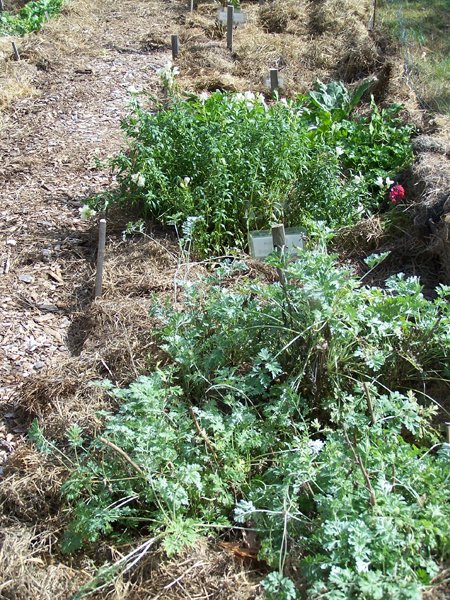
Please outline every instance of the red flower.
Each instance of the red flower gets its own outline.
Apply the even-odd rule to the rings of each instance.
[[[399,184],[393,184],[389,190],[389,196],[391,203],[395,203],[401,200],[405,197],[405,191],[403,187]]]

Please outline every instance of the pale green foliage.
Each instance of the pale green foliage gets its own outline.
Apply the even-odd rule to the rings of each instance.
[[[429,449],[437,441],[429,425],[433,407],[421,405],[413,389],[446,372],[450,351],[450,307],[445,300],[450,288],[440,287],[437,300],[430,302],[423,297],[418,281],[400,276],[389,279],[385,290],[363,287],[350,271],[334,265],[333,258],[321,252],[306,252],[286,267],[287,286],[260,283],[245,277],[245,264],[225,265],[204,281],[185,287],[184,311],[155,306],[154,313],[161,322],[160,343],[172,365],[134,382],[126,389],[111,391],[121,405],[117,414],[108,416],[102,437],[80,446],[83,434],[74,427],[69,434],[77,464],[62,490],[72,509],[72,520],[64,541],[66,551],[97,540],[100,535],[130,536],[133,531],[147,529],[154,535],[161,535],[166,552],[173,555],[207,529],[250,524],[262,543],[259,555],[277,570],[263,581],[269,598],[294,599],[297,593],[293,581],[284,575],[285,565],[297,563],[298,571],[309,581],[309,598],[418,598],[422,587],[429,583],[450,551],[449,456],[445,444],[437,454]],[[45,450],[43,439],[35,430],[35,438]],[[241,276],[232,284],[235,273]]]

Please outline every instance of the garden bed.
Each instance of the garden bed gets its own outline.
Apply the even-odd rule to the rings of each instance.
[[[1,496],[2,509],[1,586],[6,598],[69,598],[81,587],[101,598],[191,598],[195,593],[214,598],[262,598],[264,577],[268,597],[294,598],[293,586],[312,595],[356,585],[360,597],[375,598],[386,585],[413,599],[422,586],[426,598],[445,596],[445,572],[435,577],[447,533],[445,517],[428,519],[428,504],[445,512],[445,453],[436,456],[444,434],[429,430],[433,398],[441,405],[433,423],[440,426],[446,413],[447,305],[436,297],[436,285],[445,280],[445,262],[437,263],[432,252],[445,256],[445,239],[446,139],[417,138],[414,148],[421,155],[412,170],[398,174],[408,202],[346,227],[335,240],[340,265],[321,252],[297,263],[264,265],[236,252],[224,262],[216,259],[198,260],[180,221],[181,246],[171,226],[140,221],[141,192],[150,176],[140,162],[139,151],[123,153],[122,188],[136,204],[130,214],[108,213],[108,237],[103,298],[92,302],[96,224],[79,221],[79,209],[92,194],[118,192],[108,170],[94,171],[95,148],[101,147],[101,159],[126,144],[118,131],[119,116],[124,115],[128,86],[148,88],[170,115],[170,98],[164,97],[155,72],[167,64],[170,33],[180,34],[179,87],[197,94],[214,89],[256,93],[239,99],[247,117],[272,102],[264,81],[269,68],[279,66],[288,94],[309,92],[316,75],[328,81],[338,73],[354,88],[372,73],[380,80],[370,88],[379,101],[406,100],[416,123],[432,132],[399,77],[394,53],[385,62],[382,36],[367,34],[364,8],[339,4],[343,19],[336,17],[336,2],[305,4],[290,2],[244,6],[249,22],[236,30],[234,54],[226,52],[223,28],[215,23],[216,4],[202,2],[192,15],[179,3],[125,2],[119,7],[72,6],[69,12],[23,43],[24,62],[16,70],[31,69],[33,86],[41,92],[40,100],[14,100],[14,111],[5,113],[5,151],[9,159],[7,240],[4,253],[11,266],[2,281],[8,293],[3,312],[11,322],[22,325],[23,343],[7,334],[25,358],[25,337],[47,326],[47,339],[62,338],[52,362],[43,343],[39,360],[46,365],[25,378],[20,367],[8,383],[4,438],[10,457],[4,469]],[[356,510],[359,525],[345,535],[368,534],[357,557],[345,544],[328,511],[330,505],[343,522],[353,524]],[[189,187],[201,185],[185,172],[173,174],[181,208]],[[334,545],[335,582],[329,579],[321,531]],[[63,161],[51,156],[33,163],[25,153],[46,157],[49,146],[62,140]],[[130,564],[141,553],[141,562],[121,577],[101,566]],[[108,378],[120,391],[108,394],[90,382]],[[157,501],[140,478],[145,468],[158,488]],[[406,545],[397,507],[416,535]],[[388,532],[376,533],[376,510],[391,522]],[[352,150],[333,138],[333,161]],[[370,192],[380,201],[373,183],[392,174],[387,168],[372,175]],[[421,277],[418,283],[387,278],[400,271]],[[289,272],[286,290],[279,288],[276,266]],[[346,164],[340,186],[359,174]],[[33,442],[19,439],[35,418]],[[371,119],[367,103],[354,117]],[[343,475],[335,488],[328,467]],[[62,555],[61,541],[67,550],[83,545],[83,551]],[[429,303],[419,294],[419,283],[426,286]],[[141,374],[150,374],[155,379],[133,383]],[[387,539],[394,531],[400,552]],[[23,272],[35,278],[28,283],[18,278]],[[178,558],[166,557],[188,545]],[[22,125],[17,139],[13,137],[17,121]],[[20,156],[8,156],[17,143]],[[371,256],[391,251],[389,259]],[[372,288],[360,288],[360,276]],[[147,454],[149,441],[159,443]]]

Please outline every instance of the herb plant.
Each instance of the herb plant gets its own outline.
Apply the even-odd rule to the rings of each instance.
[[[185,98],[173,95],[166,106],[159,106],[156,111],[145,110],[134,97],[132,114],[122,123],[130,142],[128,150],[114,159],[113,164],[117,171],[120,189],[116,202],[137,207],[146,215],[166,224],[174,224],[180,231],[187,218],[196,218],[193,240],[194,249],[202,255],[215,254],[235,248],[246,248],[249,231],[267,228],[274,222],[282,221],[287,225],[300,225],[312,220],[334,227],[349,224],[365,213],[376,209],[386,190],[377,185],[377,180],[395,176],[411,159],[410,128],[397,121],[398,106],[380,112],[373,103],[370,117],[351,119],[350,114],[361,94],[351,96],[342,84],[333,83],[294,101],[276,101],[267,105],[263,97],[252,93],[230,94],[218,92]],[[333,100],[323,101],[325,94]]]
[[[154,313],[161,323],[159,342],[167,357],[166,364],[122,390],[107,386],[122,405],[116,415],[108,415],[102,435],[90,442],[76,428],[70,432],[73,467],[63,490],[73,518],[62,543],[68,552],[108,534],[128,540],[137,531],[160,537],[168,555],[194,543],[198,535],[234,525],[253,528],[262,544],[258,555],[275,569],[262,583],[268,598],[296,598],[296,573],[307,579],[309,598],[418,598],[449,554],[450,520],[449,502],[450,454],[448,445],[439,443],[429,422],[435,407],[419,402],[420,392],[429,380],[446,377],[450,352],[450,308],[446,301],[450,288],[440,287],[435,302],[425,300],[416,279],[391,278],[385,290],[363,287],[349,270],[335,266],[333,258],[322,251],[305,252],[286,266],[286,285],[261,283],[245,277],[245,263],[225,264],[204,280],[186,287],[183,311],[155,305]],[[51,448],[35,425],[32,439],[45,450]]]

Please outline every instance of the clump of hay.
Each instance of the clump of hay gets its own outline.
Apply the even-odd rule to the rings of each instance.
[[[258,18],[258,22],[263,31],[267,33],[285,33],[298,34],[303,32],[307,13],[307,3],[300,0],[277,0],[263,5],[260,9]]]
[[[379,215],[374,215],[360,221],[354,225],[341,228],[337,233],[334,243],[335,249],[349,257],[367,254],[377,249],[385,239],[385,230],[382,219]]]
[[[83,430],[85,435],[94,435],[101,427],[102,421],[97,415],[98,411],[107,409],[114,405],[111,399],[99,388],[91,385],[92,381],[101,379],[94,360],[82,360],[76,357],[71,357],[50,367],[44,372],[31,378],[22,386],[20,395],[17,400],[17,405],[28,417],[28,423],[35,417],[39,420],[46,436],[63,443],[66,441],[65,435],[68,429],[72,424],[77,423]]]
[[[312,35],[319,36],[325,33],[337,35],[347,30],[352,23],[357,22],[363,23],[367,26],[370,15],[371,2],[367,0],[319,0],[310,4],[309,19],[309,28]]]
[[[38,523],[44,524],[58,513],[60,506],[60,488],[64,479],[66,471],[65,467],[48,455],[40,453],[30,445],[23,444],[11,455],[5,467],[4,478],[0,487],[0,501],[3,515],[19,519],[23,522]]]
[[[354,21],[349,28],[343,31],[336,50],[336,54],[338,58],[334,73],[337,78],[347,82],[351,82],[367,76],[376,71],[383,63],[384,58],[381,57],[376,43],[369,33],[366,26],[362,22]]]
[[[75,592],[88,578],[88,574],[82,570],[77,570],[58,562],[53,563],[50,557],[52,553],[52,546],[54,542],[54,535],[48,532],[37,532],[34,528],[21,525],[13,524],[2,528],[0,551],[0,593],[2,598],[6,600],[65,600],[71,597]]]
[[[117,580],[108,596],[118,600],[124,598],[131,600],[146,598],[173,600],[189,600],[193,598],[210,598],[216,600],[227,600],[231,598],[238,600],[262,600],[264,596],[260,583],[265,573],[260,562],[242,559],[231,551],[226,551],[204,539],[199,539],[193,548],[186,550],[174,559],[169,560],[161,550],[151,550],[143,557],[130,574]]]
[[[419,202],[414,205],[415,215],[414,222],[419,233],[423,236],[430,236],[430,251],[433,255],[438,257],[440,262],[443,282],[450,285],[450,161],[447,157],[447,146],[441,143],[436,145],[439,152],[424,152],[419,154],[412,171],[414,184],[421,192]]]
[[[414,163],[412,170],[412,181],[419,197],[418,201],[415,205],[415,224],[419,231],[424,235],[432,233],[433,225],[437,225],[441,219],[443,215],[449,212],[450,206],[444,210],[447,203],[450,204],[449,200],[450,196],[450,162],[445,154],[439,154],[435,152],[424,152],[419,154]]]

